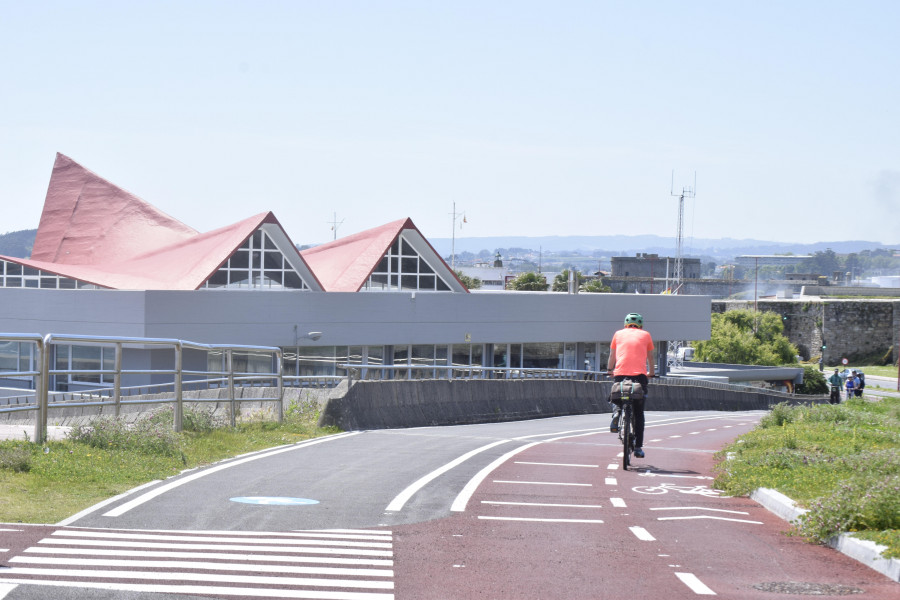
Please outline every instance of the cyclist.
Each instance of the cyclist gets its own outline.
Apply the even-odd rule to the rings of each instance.
[[[646,456],[642,449],[645,421],[644,409],[648,388],[648,377],[655,377],[654,343],[649,332],[643,330],[643,317],[637,313],[630,313],[625,317],[624,328],[616,332],[612,339],[607,368],[617,382],[627,378],[639,382],[644,392],[644,398],[633,401],[635,424],[635,445],[634,456],[642,459]],[[610,429],[616,432],[618,425],[618,409],[614,414]]]
[[[831,386],[830,403],[837,404],[840,402],[840,390],[843,385],[843,381],[839,374],[839,370],[835,367],[834,372],[828,380]]]

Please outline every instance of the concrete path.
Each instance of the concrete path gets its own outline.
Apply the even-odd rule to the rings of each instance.
[[[0,424],[0,440],[6,440],[15,439],[32,441],[34,438],[35,426],[30,424]],[[52,440],[63,439],[70,430],[70,427],[54,426],[48,426],[48,438]]]

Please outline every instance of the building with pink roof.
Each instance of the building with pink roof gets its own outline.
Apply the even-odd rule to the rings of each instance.
[[[441,377],[452,367],[557,368],[602,367],[603,349],[628,312],[641,312],[656,341],[708,338],[710,305],[709,297],[531,292],[471,294],[410,218],[400,219],[300,252],[272,212],[261,212],[229,226],[205,232],[192,228],[59,153],[55,159],[31,258],[0,257],[0,332],[180,339],[209,344],[239,344],[282,347],[285,373],[289,375],[340,375],[351,364],[385,375]],[[64,360],[100,366],[110,360],[106,349],[71,347]],[[18,346],[0,343],[0,364],[26,364],[35,358],[22,355]],[[98,384],[73,376],[53,383],[56,389],[75,389]],[[129,361],[153,366],[153,350],[132,351]],[[198,368],[206,368],[208,357],[200,353],[186,358]]]

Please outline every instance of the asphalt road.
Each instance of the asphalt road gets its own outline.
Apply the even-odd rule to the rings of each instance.
[[[714,594],[729,598],[801,597],[797,590],[827,595],[860,589],[865,598],[897,598],[900,585],[836,552],[785,536],[786,524],[749,499],[724,497],[712,487],[713,452],[755,425],[762,413],[648,413],[645,460],[637,471],[622,472],[618,438],[607,431],[609,415],[591,415],[497,424],[348,433],[241,457],[139,489],[55,526],[0,526],[0,599],[255,597],[363,600],[473,598],[686,598]]]

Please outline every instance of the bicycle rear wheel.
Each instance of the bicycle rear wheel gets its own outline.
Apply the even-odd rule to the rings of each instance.
[[[630,460],[634,445],[633,421],[632,416],[632,408],[630,403],[623,403],[623,421],[622,425],[623,441],[623,469],[627,471],[630,465]]]

